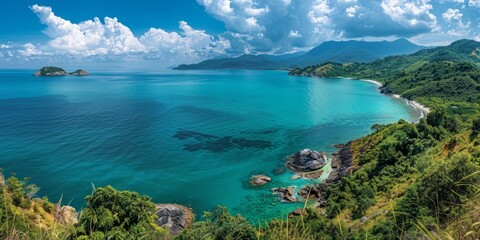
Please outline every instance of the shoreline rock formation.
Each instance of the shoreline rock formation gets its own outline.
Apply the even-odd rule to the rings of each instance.
[[[304,149],[288,157],[289,160],[287,161],[286,166],[293,171],[298,173],[299,172],[301,173],[317,171],[324,167],[327,163],[327,157],[325,153],[322,153],[308,149]]]
[[[298,199],[294,196],[294,192],[295,186],[289,186],[291,187],[283,188],[272,188],[271,190],[274,194],[278,194],[281,202],[288,203],[296,202],[297,200]]]
[[[3,174],[3,173],[0,172],[0,187],[5,187],[6,186],[5,182],[5,178]]]
[[[264,185],[272,181],[273,180],[269,177],[264,175],[254,175],[253,177],[252,175],[250,182],[251,186],[255,187]]]
[[[332,167],[332,171],[326,180],[326,183],[333,183],[338,181],[345,176],[349,175],[352,172],[358,170],[358,167],[353,165],[353,154],[351,150],[351,142],[344,145],[337,145],[341,148],[334,155],[331,165]]]
[[[63,225],[73,225],[78,223],[78,214],[75,208],[74,208],[70,206],[60,206],[56,203],[54,206],[55,217],[55,221]]]
[[[183,230],[189,227],[193,223],[194,219],[194,215],[192,209],[180,205],[174,204],[157,204],[155,213],[158,217],[156,224],[161,227],[170,230],[170,234],[173,236],[177,235]]]

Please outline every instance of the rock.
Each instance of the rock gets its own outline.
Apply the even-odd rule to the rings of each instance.
[[[194,219],[194,215],[191,209],[184,206],[179,205],[175,204],[160,204],[156,206],[156,212],[155,212],[158,217],[156,224],[161,227],[170,230],[170,234],[173,236],[177,235],[184,229],[189,227],[192,223]]]
[[[254,177],[253,175],[250,181],[250,184],[255,187],[257,186],[261,186],[266,184],[272,181],[270,177],[263,175],[255,175]]]
[[[78,223],[78,214],[74,208],[70,206],[64,206],[60,207],[57,203],[54,207],[55,213],[55,221],[61,224],[66,225],[73,225]]]
[[[320,189],[316,187],[312,186],[305,186],[299,190],[297,194],[305,199],[312,200],[318,200],[324,197]]]
[[[309,172],[318,170],[325,166],[327,158],[325,153],[321,153],[308,149],[304,149],[288,157],[288,160],[286,164],[292,171],[297,172]]]
[[[5,187],[6,186],[5,182],[5,178],[3,174],[0,172],[0,187]]]
[[[340,149],[339,149],[332,160],[332,171],[326,180],[327,183],[333,183],[338,181],[345,176],[349,175],[351,172],[357,170],[353,165],[353,154],[350,148],[351,148],[351,142],[350,142],[346,144]]]
[[[273,173],[274,175],[278,175],[282,174],[286,172],[286,169],[283,167],[277,167],[279,168],[274,169]]]
[[[340,163],[339,164],[339,159],[338,155],[335,155],[332,160],[331,165],[332,168],[335,169],[339,167]]]
[[[302,208],[299,208],[293,211],[288,214],[288,218],[293,218],[293,217],[302,215],[303,216],[307,216],[307,214],[308,214],[306,210]]]
[[[271,189],[272,192],[279,195],[279,200],[280,198],[281,202],[287,202],[285,203],[296,202],[297,200],[295,196],[294,198],[294,186],[289,186],[291,187],[283,188],[275,188]]]

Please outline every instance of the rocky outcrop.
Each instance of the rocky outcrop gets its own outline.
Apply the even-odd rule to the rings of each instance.
[[[328,185],[329,184],[321,183],[320,184],[311,186],[306,186],[302,188],[298,191],[298,195],[305,199],[317,201],[319,203],[319,207],[326,207],[327,203],[326,198],[326,192]]]
[[[294,195],[294,186],[289,186],[291,187],[283,188],[274,188],[270,190],[275,194],[278,194],[281,202],[291,203],[292,202],[296,202],[297,200],[295,196]]]
[[[306,210],[302,208],[299,208],[293,211],[288,214],[288,218],[292,218],[296,216],[307,216],[307,214],[308,214]]]
[[[250,181],[250,184],[255,187],[257,186],[261,186],[266,184],[272,181],[270,177],[263,175],[255,175],[254,177],[253,175]]]
[[[327,157],[325,153],[321,153],[308,149],[304,149],[288,157],[288,160],[286,164],[292,171],[297,172],[309,172],[316,171],[320,169],[326,165]]]
[[[300,196],[305,199],[312,200],[317,200],[321,198],[322,198],[322,192],[315,186],[306,186],[302,188],[296,193]]]
[[[332,160],[332,169],[333,169],[326,181],[327,183],[331,183],[339,181],[343,177],[348,175],[353,171],[357,170],[353,165],[353,154],[351,150],[351,142],[349,142],[341,147],[338,151],[334,156]]]
[[[194,215],[191,209],[184,206],[179,205],[175,204],[157,204],[156,207],[156,211],[155,213],[158,217],[156,224],[161,227],[169,230],[171,235],[175,236],[179,234],[181,230],[188,228],[192,223],[194,219]]]
[[[55,213],[55,221],[61,224],[66,225],[70,225],[77,224],[78,222],[78,214],[74,208],[70,206],[59,206],[57,203],[54,207]]]
[[[0,187],[5,187],[6,186],[5,183],[5,179],[4,175],[0,172]]]

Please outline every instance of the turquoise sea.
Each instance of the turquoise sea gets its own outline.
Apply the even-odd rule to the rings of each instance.
[[[278,173],[278,168],[283,168],[285,157],[305,147],[326,152],[330,155],[335,151],[332,144],[343,143],[369,133],[372,124],[397,122],[400,118],[415,122],[421,113],[407,106],[403,101],[380,94],[376,86],[368,82],[343,79],[324,79],[288,76],[284,71],[168,71],[156,73],[129,72],[97,73],[87,77],[66,77],[46,78],[30,76],[34,70],[1,70],[0,75],[0,166],[6,173],[15,172],[21,177],[27,176],[40,187],[39,196],[47,195],[54,202],[61,198],[79,209],[84,205],[84,196],[92,192],[92,185],[99,186],[111,185],[118,189],[131,190],[151,196],[155,202],[181,204],[192,207],[198,215],[219,205],[227,206],[232,213],[240,213],[254,222],[277,218],[302,205],[281,203],[269,190],[273,187],[300,186],[306,184],[307,180],[290,180],[292,172]],[[267,174],[273,178],[273,182],[263,187],[253,189],[247,182],[253,174]]]

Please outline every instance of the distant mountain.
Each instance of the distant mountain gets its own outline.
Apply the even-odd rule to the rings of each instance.
[[[425,47],[414,44],[405,39],[400,39],[393,41],[381,41],[377,42],[355,41],[327,41],[307,52],[301,52],[283,55],[244,55],[234,58],[223,58],[207,60],[197,64],[185,65],[178,66],[175,70],[224,69],[290,69],[296,67],[300,67],[328,62],[337,62],[341,63],[354,62],[368,62],[391,55],[411,54],[420,50],[425,49]]]

